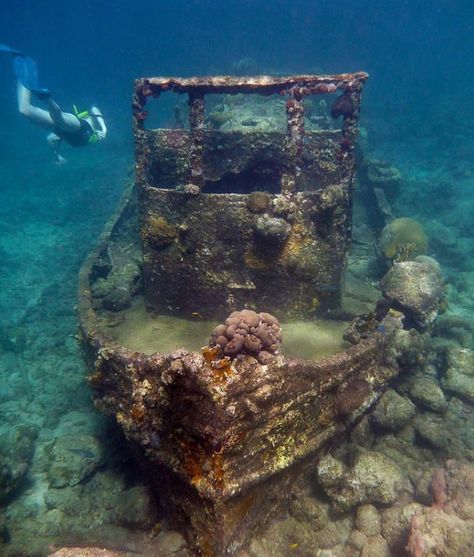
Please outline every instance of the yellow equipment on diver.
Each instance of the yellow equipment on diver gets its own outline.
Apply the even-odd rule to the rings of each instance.
[[[79,112],[76,105],[73,105],[73,108],[74,114],[77,118],[82,119],[86,119],[90,117],[90,114],[88,110],[83,111]],[[95,130],[93,132],[89,138],[88,143],[94,143],[98,141],[99,141],[99,137]]]
[[[74,114],[77,118],[84,119],[88,118],[90,116],[89,111],[86,110],[84,111],[79,112],[76,105],[73,105]]]

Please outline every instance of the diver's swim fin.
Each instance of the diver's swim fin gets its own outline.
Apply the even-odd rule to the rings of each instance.
[[[38,73],[37,65],[35,61],[27,56],[19,55],[14,57],[13,66],[18,81],[25,87],[37,95],[40,99],[44,99],[50,97],[50,91],[39,86]]]
[[[0,52],[7,52],[13,55],[13,66],[15,74],[19,82],[26,88],[33,92],[41,99],[47,99],[50,95],[50,91],[39,86],[37,65],[34,60],[26,56],[19,51],[12,48],[6,45],[0,44]]]
[[[0,52],[7,52],[13,55],[18,56],[23,56],[23,54],[21,52],[6,45],[0,44]]]

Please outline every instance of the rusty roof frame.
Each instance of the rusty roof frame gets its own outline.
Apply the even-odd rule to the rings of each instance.
[[[203,154],[203,135],[205,119],[204,97],[208,94],[258,94],[266,96],[277,94],[287,97],[286,103],[288,148],[296,170],[298,168],[305,134],[303,101],[306,96],[320,94],[331,94],[340,90],[343,97],[347,97],[352,108],[348,113],[340,113],[343,117],[342,136],[338,158],[342,166],[349,172],[353,164],[361,91],[368,76],[367,72],[360,72],[329,75],[255,76],[239,77],[235,76],[175,77],[142,77],[134,81],[132,105],[133,117],[133,131],[137,146],[142,143],[145,130],[144,124],[148,114],[145,108],[149,97],[156,98],[163,92],[188,93],[190,135],[192,139],[190,154],[191,175],[188,191],[199,194],[204,183],[202,158]],[[289,176],[289,189],[294,189],[295,177]],[[144,163],[137,160],[137,169],[139,173]],[[137,154],[143,149],[137,148]]]
[[[241,93],[254,93],[266,95],[271,94],[289,94],[297,88],[302,95],[331,93],[341,88],[345,90],[353,90],[361,86],[368,79],[368,74],[364,72],[349,73],[328,75],[301,75],[280,77],[263,75],[242,77],[230,76],[192,77],[187,78],[173,77],[161,77],[139,78],[135,80],[135,93],[140,91],[146,96],[154,95],[167,91],[178,93],[199,92],[203,94],[220,93],[236,94]]]

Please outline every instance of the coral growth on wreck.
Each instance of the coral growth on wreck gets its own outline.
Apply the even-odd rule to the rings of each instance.
[[[281,327],[277,319],[270,314],[265,312],[257,313],[251,310],[244,310],[231,313],[224,323],[217,326],[212,333],[209,343],[213,347],[219,347],[223,356],[235,357],[240,354],[247,354],[253,356],[263,363],[272,355],[277,353],[282,339]]]
[[[271,196],[268,192],[262,191],[255,191],[250,193],[247,199],[247,208],[253,213],[260,213],[266,211],[269,207],[272,200]]]
[[[177,235],[176,228],[163,217],[160,216],[150,215],[142,231],[142,237],[144,241],[148,241],[152,245],[156,247],[163,247],[172,243]]]
[[[354,379],[349,382],[347,386],[338,393],[334,402],[336,416],[341,419],[347,418],[351,413],[362,405],[370,391],[371,387],[367,381],[359,379]]]

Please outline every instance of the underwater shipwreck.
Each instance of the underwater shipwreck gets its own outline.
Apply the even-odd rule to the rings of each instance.
[[[362,90],[368,75],[362,72],[352,74],[278,77],[137,78],[133,98],[133,127],[136,151],[136,178],[81,271],[79,289],[80,326],[96,405],[101,411],[114,416],[129,440],[139,447],[149,477],[173,526],[183,534],[197,555],[212,557],[235,555],[285,510],[290,498],[307,489],[315,469],[327,452],[368,411],[400,373],[400,355],[406,347],[407,323],[422,330],[434,318],[443,296],[441,279],[425,261],[424,268],[433,287],[416,308],[387,285],[384,297],[367,312],[353,319],[336,350],[324,355],[285,349],[285,334],[293,322],[309,322],[342,316],[341,304],[351,233],[356,144]],[[114,334],[154,314],[163,316],[162,325],[155,328],[156,346],[146,351],[132,332],[136,345]],[[175,109],[173,125],[148,128],[150,106],[170,94],[186,101]],[[271,102],[279,115],[271,120],[263,107],[259,118],[236,117],[235,104],[243,105],[248,97],[258,98],[259,107]],[[191,330],[178,347],[160,343],[172,327],[185,331],[188,323]],[[126,323],[129,306],[142,307],[142,318]],[[375,190],[380,217],[385,218],[384,201]],[[312,341],[303,335],[299,347]]]

